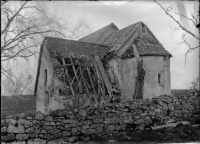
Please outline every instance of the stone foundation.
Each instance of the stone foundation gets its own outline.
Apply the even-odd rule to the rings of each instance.
[[[36,143],[41,144],[46,143],[51,144],[65,141],[70,142],[81,141],[85,141],[89,140],[90,136],[93,135],[101,136],[104,133],[111,133],[114,131],[127,131],[142,130],[146,127],[157,124],[154,121],[164,121],[166,117],[174,118],[187,117],[193,115],[193,113],[199,111],[199,100],[197,95],[188,92],[180,95],[179,94],[172,96],[161,96],[157,98],[150,100],[137,100],[121,104],[108,104],[102,107],[91,107],[79,110],[77,109],[59,110],[49,113],[51,114],[34,113],[24,114],[7,119],[1,120],[1,143],[16,143],[23,144],[27,143],[30,144]]]

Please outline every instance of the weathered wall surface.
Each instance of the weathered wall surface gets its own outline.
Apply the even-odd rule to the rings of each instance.
[[[143,59],[143,66],[146,73],[145,72],[144,85],[144,99],[149,98],[158,97],[156,96],[165,95],[170,95],[171,93],[170,68],[170,59],[165,60],[165,58],[161,56],[145,56]],[[163,72],[162,76],[161,74],[161,79],[164,78],[164,85],[160,85],[158,82],[158,75],[162,70]]]
[[[144,56],[143,59],[143,66],[146,73],[145,72],[144,85],[144,94],[143,99],[149,98],[158,97],[156,96],[167,94],[165,95],[170,95],[171,93],[170,71],[170,59],[165,60],[165,58],[161,56]],[[124,100],[131,98],[132,100],[135,89],[135,81],[137,73],[136,60],[134,57],[133,58],[123,59],[118,58],[110,60],[109,63],[109,68],[108,72],[109,76],[112,80],[110,81],[113,83],[117,83],[122,91],[122,93],[124,96]],[[158,74],[162,71],[164,72],[162,76],[164,77],[164,86],[159,85],[158,80]],[[115,79],[111,77],[114,77],[111,75],[114,75]]]
[[[91,135],[96,135],[101,136],[105,133],[110,133],[114,131],[128,131],[137,129],[142,130],[147,126],[154,125],[153,121],[157,121],[161,122],[164,117],[177,118],[184,116],[185,117],[190,117],[195,112],[199,111],[198,99],[197,95],[192,93],[186,92],[183,94],[179,94],[172,96],[161,96],[157,98],[153,98],[152,101],[148,100],[138,100],[127,103],[121,104],[109,104],[103,107],[91,107],[79,110],[75,109],[67,110],[58,110],[46,115],[39,113],[32,113],[26,114],[16,117],[16,116],[11,119],[6,119],[1,121],[1,142],[18,142],[31,144],[36,143],[47,143],[49,144],[67,141],[69,142],[89,140]]]
[[[135,80],[137,73],[136,68],[137,70],[136,63],[136,59],[134,58],[127,59],[115,58],[117,59],[113,59],[109,62],[109,66],[113,73],[116,79],[115,79],[114,83],[118,83],[117,84],[121,90],[122,94],[124,100],[129,99],[129,100],[133,98],[133,94],[135,89]]]
[[[41,64],[39,72],[38,84],[36,98],[36,107],[37,111],[39,111],[43,112],[48,111],[49,107],[47,104],[49,100],[50,103],[52,97],[50,97],[49,92],[51,87],[53,75],[53,66],[51,61],[50,58],[49,54],[45,46],[45,42],[44,45],[41,60]],[[45,69],[47,70],[47,83],[45,88],[45,86]],[[45,93],[46,91],[46,95]]]

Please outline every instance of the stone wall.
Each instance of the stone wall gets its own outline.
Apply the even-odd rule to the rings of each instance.
[[[120,132],[120,131],[141,130],[162,121],[164,117],[176,118],[185,117],[190,117],[195,112],[199,112],[198,98],[197,94],[193,94],[188,92],[183,94],[175,94],[172,96],[161,96],[157,98],[150,100],[137,100],[121,104],[108,104],[102,107],[93,107],[83,108],[80,110],[76,109],[60,110],[54,111],[49,114],[33,113],[19,115],[12,118],[8,119],[1,120],[1,142],[4,143],[13,142],[33,144],[38,143],[55,143],[61,141],[67,141],[71,142],[78,141],[86,141],[90,139],[90,137],[95,135],[100,136],[105,133]]]

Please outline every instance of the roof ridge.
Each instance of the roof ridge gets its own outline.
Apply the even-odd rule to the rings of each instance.
[[[118,28],[113,22],[109,24],[93,32],[86,36],[79,39],[79,41],[85,38],[90,36],[91,35],[104,29],[108,27],[115,28],[118,30],[120,29]]]
[[[134,23],[121,29],[118,31],[120,31],[131,26],[141,23],[144,23],[140,21],[135,23]]]
[[[51,38],[64,40],[77,42],[90,44],[95,45],[104,46],[105,47],[109,47],[106,45],[98,44],[94,43],[81,41],[77,40],[68,39],[60,38],[55,37],[45,36],[45,41],[47,37],[48,38]]]

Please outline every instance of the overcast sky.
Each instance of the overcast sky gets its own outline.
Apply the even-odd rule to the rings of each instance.
[[[66,17],[70,17],[70,19],[75,21],[78,18],[82,18],[86,19],[89,24],[91,28],[91,32],[95,31],[113,22],[120,29],[130,25],[139,21],[144,22],[154,34],[163,45],[165,49],[169,51],[173,56],[171,59],[171,83],[172,89],[182,89],[187,88],[188,84],[196,77],[198,77],[199,73],[199,48],[188,55],[187,64],[185,68],[185,53],[188,49],[186,45],[182,45],[182,47],[177,49],[175,43],[179,41],[182,33],[181,31],[173,33],[173,29],[175,22],[168,16],[164,12],[155,2],[143,2],[139,1],[133,2],[74,2],[60,2],[52,1],[50,2],[46,2],[46,5],[50,13],[54,15],[55,14],[59,16]],[[194,9],[194,2],[184,2],[186,13],[189,16]],[[159,2],[165,7],[173,5],[173,12],[178,11],[177,6],[175,2],[166,2]],[[191,36],[191,40],[190,42],[191,46],[196,46],[200,43]],[[191,22],[183,21],[183,25],[189,29],[191,28]],[[199,34],[196,28],[192,27],[192,32],[196,34],[199,38]],[[181,20],[177,15],[173,14],[177,20]],[[179,9],[179,11],[184,13],[184,9]],[[199,5],[197,1],[195,4]]]

